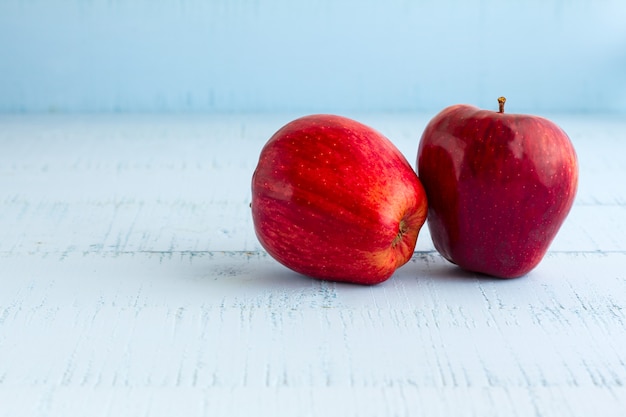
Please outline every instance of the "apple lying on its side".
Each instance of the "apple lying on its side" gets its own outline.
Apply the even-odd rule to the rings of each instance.
[[[417,158],[417,169],[429,201],[428,225],[435,247],[445,258],[465,269],[504,278],[521,276],[529,272],[540,262],[572,207],[578,184],[578,166],[576,153],[567,134],[551,121],[537,116],[504,113],[504,100],[501,96],[499,112],[489,111],[466,105],[456,105],[444,109],[429,122],[421,138]]]
[[[292,121],[277,131],[262,149],[258,164],[252,178],[252,213],[255,231],[260,242],[270,255],[287,267],[302,274],[320,279],[365,284],[377,284],[387,279],[412,257],[419,231],[425,221],[427,210],[425,192],[414,170],[402,154],[386,137],[369,127],[356,121],[336,115],[310,115]]]

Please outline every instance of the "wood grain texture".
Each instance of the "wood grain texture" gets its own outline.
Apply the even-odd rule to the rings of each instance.
[[[373,287],[315,281],[289,271],[267,256],[256,241],[249,214],[249,183],[260,149],[267,138],[294,115],[190,116],[1,116],[0,130],[0,416],[144,415],[237,416],[257,415],[348,416],[554,416],[623,415],[626,410],[626,251],[624,245],[626,193],[613,179],[624,175],[626,122],[610,118],[553,117],[572,136],[581,162],[581,186],[573,211],[543,262],[525,278],[500,281],[461,271],[443,260],[433,249],[425,228],[413,259],[384,284]],[[353,115],[388,135],[411,160],[427,115]]]

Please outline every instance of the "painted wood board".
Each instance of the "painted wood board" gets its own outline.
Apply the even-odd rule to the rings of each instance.
[[[0,416],[241,415],[367,416],[372,415],[495,416],[622,415],[626,409],[625,248],[626,193],[614,180],[625,175],[625,122],[611,117],[555,116],[574,141],[581,163],[581,185],[574,209],[543,262],[525,278],[503,281],[465,273],[442,259],[433,249],[427,229],[423,229],[414,258],[385,283],[372,287],[315,281],[289,271],[265,254],[256,240],[249,214],[249,181],[264,140],[294,115],[76,116],[0,116],[0,352]],[[411,160],[428,115],[354,115],[387,134]]]

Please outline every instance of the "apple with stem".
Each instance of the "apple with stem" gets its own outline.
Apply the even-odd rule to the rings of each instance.
[[[427,215],[427,203],[424,190],[414,170],[398,149],[381,133],[357,121],[337,115],[318,114],[301,117],[290,122],[277,131],[264,146],[252,178],[252,216],[256,234],[261,244],[272,257],[287,267],[302,274],[319,279],[364,284],[376,284],[386,280],[412,257],[418,235]]]
[[[504,113],[505,98],[499,97],[499,111],[484,110],[468,105],[455,105],[444,109],[429,122],[420,140],[417,158],[417,170],[429,200],[428,225],[435,248],[447,259],[464,269],[503,278],[519,277],[526,274],[541,261],[572,207],[578,184],[578,163],[574,148],[567,134],[553,122],[539,116]]]

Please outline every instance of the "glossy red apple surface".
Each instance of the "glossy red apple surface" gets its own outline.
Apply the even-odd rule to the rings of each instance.
[[[252,180],[252,213],[255,231],[260,242],[270,255],[287,267],[302,274],[320,279],[365,284],[375,284],[386,280],[412,257],[418,234],[427,216],[427,203],[424,190],[414,170],[398,149],[382,134],[359,122],[337,115],[310,115],[292,121],[280,129],[271,137],[262,150]]]
[[[524,276],[541,261],[572,207],[578,184],[578,166],[576,153],[566,133],[551,121],[538,116],[504,113],[504,98],[500,98],[500,111],[483,110],[469,105],[454,105],[443,110],[430,121],[421,137],[417,158],[417,170],[427,194],[429,203],[428,226],[436,249],[447,259],[465,269],[504,278]]]

